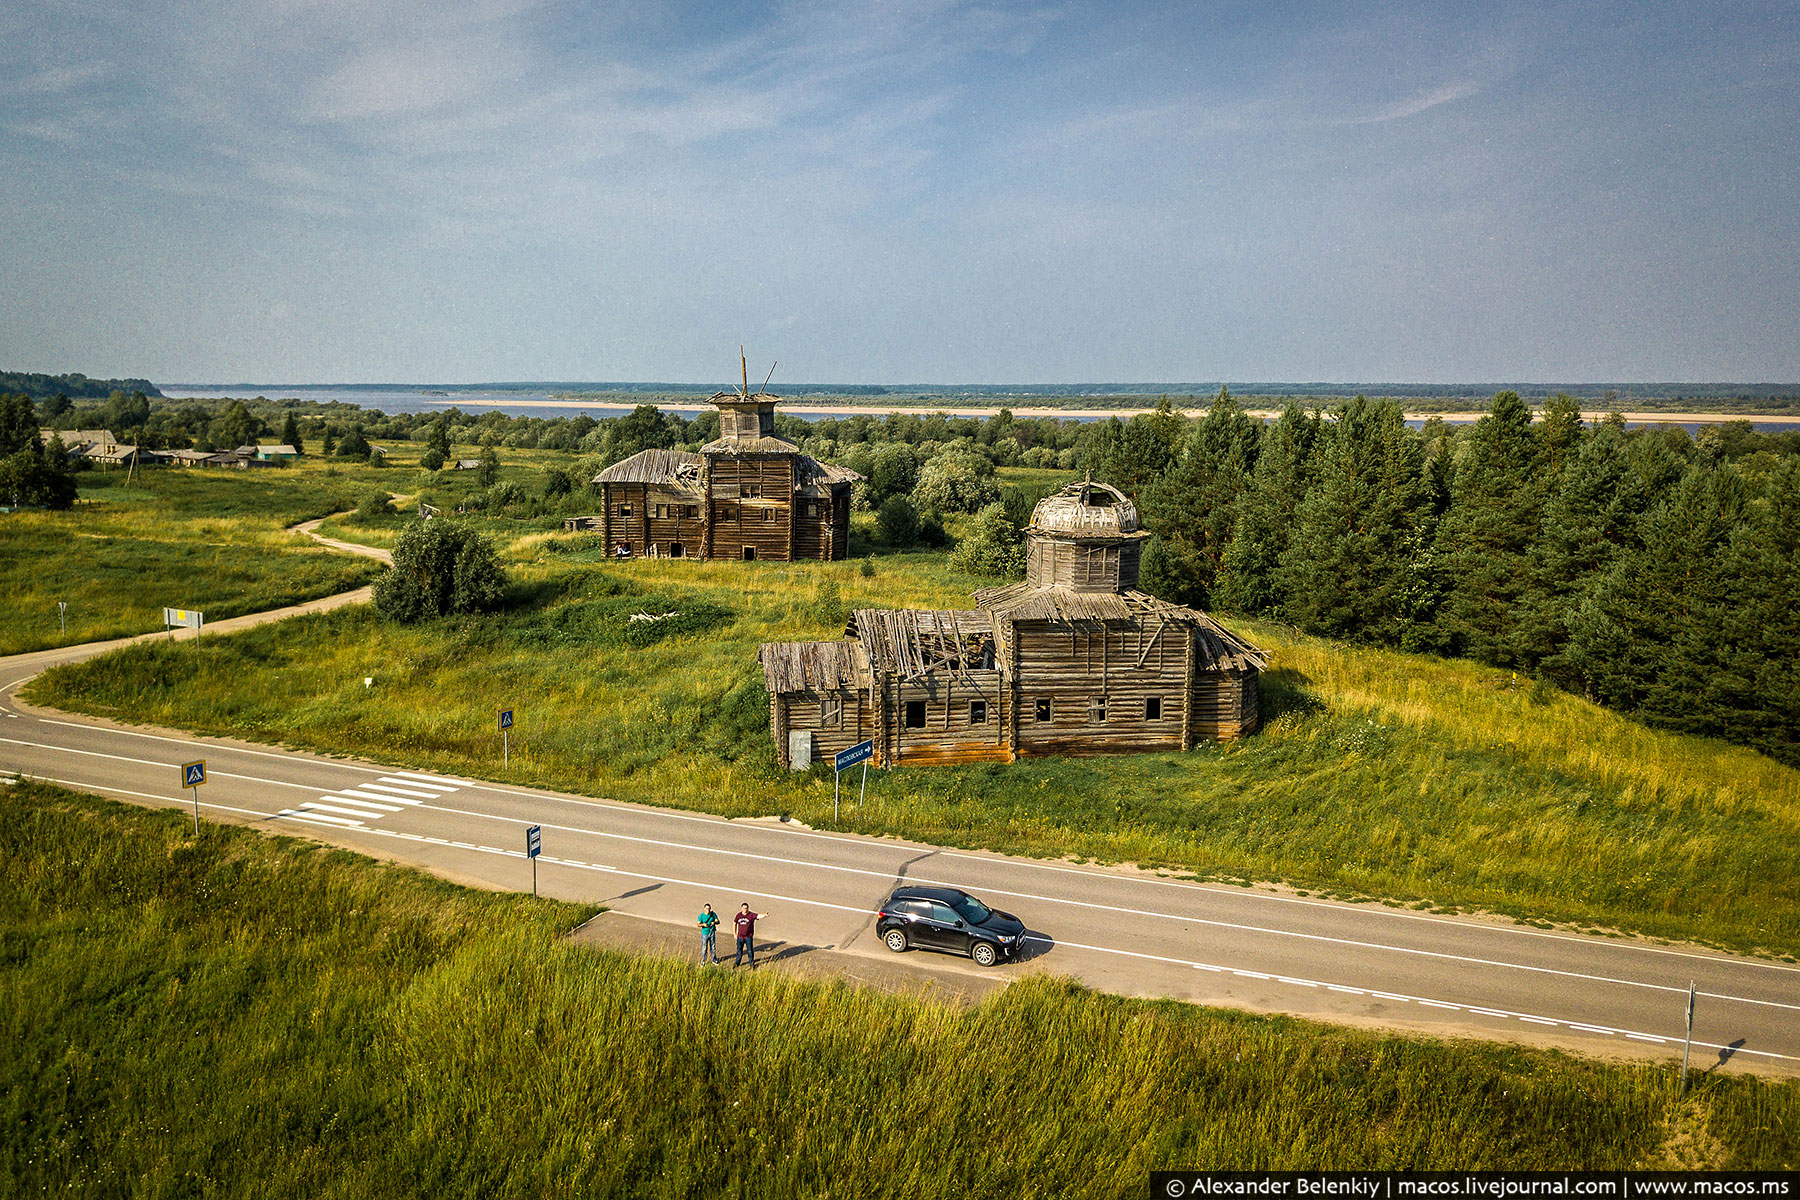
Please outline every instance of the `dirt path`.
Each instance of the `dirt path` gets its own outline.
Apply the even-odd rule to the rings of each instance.
[[[338,551],[375,559],[389,565],[393,564],[391,553],[387,550],[361,544],[346,542],[319,534],[317,530],[324,521],[333,518],[327,517],[299,523],[288,528],[288,532],[305,534],[321,544]],[[346,512],[331,515],[337,517],[348,515]],[[365,588],[358,591],[365,592],[369,590]],[[401,499],[396,494],[394,499]],[[285,612],[290,610],[275,610]]]

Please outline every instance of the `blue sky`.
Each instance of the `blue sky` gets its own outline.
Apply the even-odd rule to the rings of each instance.
[[[540,0],[11,0],[0,9],[0,368],[201,381],[717,380],[732,372],[739,343],[792,382],[1800,380],[1800,5],[1784,4],[846,4],[579,4]]]

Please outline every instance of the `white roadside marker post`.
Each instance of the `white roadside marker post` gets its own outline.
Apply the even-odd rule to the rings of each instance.
[[[1681,1084],[1681,1090],[1684,1095],[1687,1085],[1692,1037],[1692,1032],[1695,1002],[1695,983],[1691,980],[1686,1011],[1686,1042],[1685,1040]]]

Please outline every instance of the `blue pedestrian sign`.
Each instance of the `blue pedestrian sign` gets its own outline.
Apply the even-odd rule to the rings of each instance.
[[[838,772],[873,758],[873,740],[867,740],[841,752],[836,753],[834,757],[834,767]]]
[[[206,769],[204,759],[182,765],[183,777],[182,787],[196,787],[206,782]]]
[[[499,729],[502,731],[508,730],[513,726],[514,720],[514,710],[511,708],[499,709]]]
[[[533,825],[526,830],[526,844],[528,857],[533,858],[537,857],[541,851],[541,826]]]

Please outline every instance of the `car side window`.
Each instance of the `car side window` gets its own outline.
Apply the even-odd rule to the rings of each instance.
[[[955,925],[959,919],[952,909],[945,904],[933,902],[931,906],[931,916],[933,920],[948,925]]]
[[[895,906],[901,915],[913,918],[925,917],[930,915],[930,907],[923,901],[909,899],[898,902]]]

